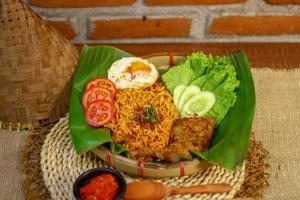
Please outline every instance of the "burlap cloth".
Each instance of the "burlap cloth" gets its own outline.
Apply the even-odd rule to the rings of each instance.
[[[21,182],[22,176],[20,168],[19,169],[20,159],[19,152],[24,143],[27,136],[28,132],[21,132],[5,130],[0,130],[0,199],[22,199],[23,197],[21,189]]]
[[[256,134],[257,139],[263,141],[266,148],[270,153],[268,161],[271,166],[269,183],[271,185],[265,190],[264,199],[284,199],[293,200],[300,199],[300,124],[300,69],[286,70],[273,70],[265,68],[266,69],[252,69],[256,90],[257,99],[256,114],[253,130]],[[24,137],[17,139],[18,137],[8,138],[2,130],[0,136],[1,146],[0,159],[1,165],[0,180],[2,184],[0,184],[0,199],[22,199],[19,182],[20,178],[20,174],[16,167],[11,163],[18,163],[18,156],[7,152],[14,152],[14,147],[20,148],[17,141],[24,141]],[[11,131],[10,134],[17,134]],[[5,161],[8,159],[12,161]],[[5,146],[8,148],[3,148]]]
[[[253,129],[258,139],[264,142],[265,147],[270,153],[269,163],[271,166],[271,176],[269,180],[270,186],[265,192],[264,196],[266,199],[287,200],[300,199],[300,69],[286,70],[256,69],[252,69],[256,90],[257,101],[256,108],[256,114]]]

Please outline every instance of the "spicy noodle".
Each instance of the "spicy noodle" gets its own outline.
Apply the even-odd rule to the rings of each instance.
[[[179,115],[173,102],[173,98],[162,83],[158,82],[148,88],[122,90],[117,93],[115,103],[116,112],[115,117],[111,122],[106,125],[108,127],[112,130],[113,141],[124,146],[129,150],[133,159],[142,160],[148,160],[152,155],[153,157],[155,151],[159,151],[166,147],[169,143],[170,134],[173,122],[179,118]],[[154,108],[157,120],[153,123],[148,122],[143,116],[144,114],[143,110],[146,106],[150,106]]]

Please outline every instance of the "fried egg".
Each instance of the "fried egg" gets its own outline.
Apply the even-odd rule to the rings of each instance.
[[[118,89],[135,88],[143,88],[148,87],[154,84],[158,78],[159,73],[158,72],[153,64],[146,60],[138,57],[127,57],[119,60],[113,63],[111,67],[108,71],[108,79],[115,83],[115,84]]]

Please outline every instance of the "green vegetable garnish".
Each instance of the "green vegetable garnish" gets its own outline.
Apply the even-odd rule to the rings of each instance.
[[[154,108],[152,107],[154,106],[148,105],[144,107],[144,113],[147,120],[148,121],[152,124],[156,123],[157,121],[156,113]]]
[[[200,117],[205,116],[206,113],[212,108],[215,103],[215,97],[213,93],[211,92],[206,91],[202,92],[200,91],[199,93],[188,99],[188,100],[184,105],[180,114],[182,118],[183,117],[190,117],[194,115],[192,114],[195,114]]]
[[[236,77],[237,75],[234,65],[231,62],[228,57],[213,57],[210,55],[206,55],[202,53],[195,53],[189,56],[188,56],[185,62],[177,66],[172,68],[162,76],[162,80],[166,85],[169,91],[175,95],[175,91],[174,89],[178,86],[182,85],[198,87],[202,91],[208,91],[214,93],[216,100],[213,106],[205,115],[210,117],[214,117],[219,124],[225,116],[229,110],[234,104],[236,100],[236,95],[235,91],[239,86],[239,82]],[[180,113],[184,104],[189,98],[185,99],[181,99],[179,109]],[[188,87],[182,91],[182,94],[186,93]]]

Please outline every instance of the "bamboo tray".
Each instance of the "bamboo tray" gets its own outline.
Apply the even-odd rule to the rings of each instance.
[[[109,150],[104,147],[99,147],[92,150],[92,152],[105,161],[110,165],[114,166],[117,169],[131,175],[146,177],[156,178],[175,177],[192,174],[206,169],[211,165],[207,161],[196,159],[192,161],[187,161],[179,163],[165,163],[167,164],[161,163],[143,163],[145,164],[139,162],[120,155],[113,155]]]
[[[129,174],[139,176],[156,178],[171,177],[175,177],[192,174],[208,168],[210,165],[207,161],[203,160],[195,159],[191,161],[187,161],[178,163],[141,163],[137,161],[128,158],[120,155],[115,155],[110,152],[107,148],[101,146],[92,150],[92,152],[110,165],[121,171],[125,172]],[[184,54],[178,53],[175,54],[171,53],[159,53],[148,55],[143,57],[153,64],[159,69],[166,69],[172,65],[180,64],[185,58]]]

